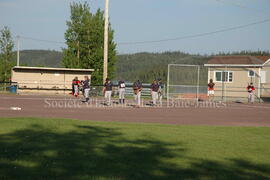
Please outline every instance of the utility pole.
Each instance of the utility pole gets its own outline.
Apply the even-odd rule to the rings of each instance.
[[[109,22],[109,0],[106,0],[105,7],[105,16],[104,33],[104,58],[103,75],[103,81],[105,84],[106,79],[108,76],[108,30],[109,26],[108,28]]]
[[[17,37],[17,66],[20,66],[20,36],[19,35],[15,37]]]

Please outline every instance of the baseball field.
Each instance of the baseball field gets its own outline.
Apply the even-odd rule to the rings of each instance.
[[[123,108],[119,107],[102,107],[96,108],[83,106],[77,107],[53,107],[48,107],[52,101],[53,97],[29,96],[20,96],[0,95],[0,179],[148,179],[215,179],[219,180],[236,179],[270,179],[270,127],[269,112],[270,106],[266,104],[227,104],[221,107],[187,107],[169,108],[161,107],[157,108],[147,107],[137,109],[130,107]]]

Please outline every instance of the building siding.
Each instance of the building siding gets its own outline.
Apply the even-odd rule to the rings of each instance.
[[[84,76],[88,76],[91,80],[91,72],[87,71],[83,72],[82,71],[76,72],[77,71],[49,70],[45,70],[23,69],[13,69],[12,72],[12,80],[13,82],[17,82],[19,87],[19,91],[28,91],[31,89],[48,91],[49,89],[53,94],[57,89],[62,90],[70,90],[72,87],[72,80],[77,76],[79,80],[83,80]]]
[[[253,82],[254,85],[256,89],[255,93],[258,97],[259,77],[259,68],[250,68],[246,67],[242,68],[236,67],[238,68],[230,67],[226,68],[220,67],[212,67],[210,68],[209,69],[209,74],[208,81],[213,78],[215,85],[216,83],[215,90],[215,96],[239,97],[243,98],[248,96],[247,95],[246,88],[248,84],[248,83]],[[215,78],[215,72],[217,71],[229,71],[233,72],[233,78],[232,82],[217,82]],[[248,74],[249,70],[253,70],[255,73],[255,77],[249,77]]]

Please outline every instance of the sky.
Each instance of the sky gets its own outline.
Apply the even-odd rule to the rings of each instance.
[[[265,20],[270,18],[270,0],[110,0],[110,6],[109,11],[110,17],[110,21],[115,32],[115,41],[117,44],[117,50],[119,54],[123,54],[141,52],[150,52],[181,51],[190,53],[207,54],[243,50],[270,50],[270,21],[239,29],[198,37],[167,41],[156,43],[130,44],[130,42],[152,41],[166,39],[171,39],[215,31]],[[75,2],[85,2],[74,0],[0,0],[0,30],[5,26],[9,27],[15,40],[17,35],[37,39],[56,41],[60,43],[51,43],[26,39],[20,39],[20,49],[41,49],[60,50],[65,47],[64,41],[64,34],[67,28],[66,23],[70,16],[70,3]],[[93,13],[99,8],[104,9],[105,4],[105,0],[87,0]]]

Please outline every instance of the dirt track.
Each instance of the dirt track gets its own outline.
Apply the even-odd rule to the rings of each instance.
[[[31,96],[8,95],[0,94],[0,117],[38,117],[61,118],[70,118],[83,120],[104,121],[131,122],[156,123],[186,125],[213,125],[236,126],[270,126],[270,104],[256,104],[252,105],[231,103],[217,107],[196,107],[192,105],[170,108],[162,107],[157,108],[149,107],[138,108],[126,107],[91,107],[81,104],[79,100],[72,97],[68,97],[69,104],[62,103],[66,101],[64,97]],[[56,108],[52,108],[52,106],[59,106],[56,102],[62,102],[61,107]],[[11,110],[10,107],[19,107],[23,110]]]

